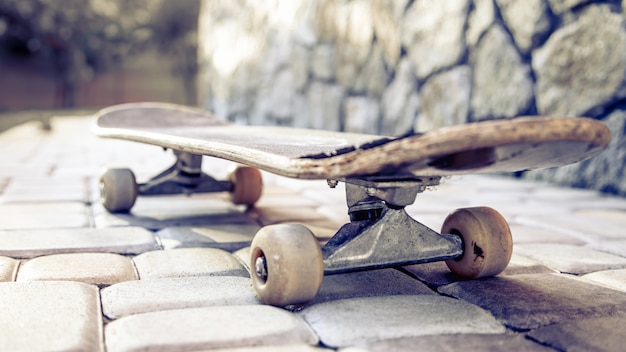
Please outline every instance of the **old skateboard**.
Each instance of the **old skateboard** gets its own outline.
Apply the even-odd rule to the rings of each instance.
[[[390,137],[282,127],[232,125],[203,110],[162,103],[134,103],[110,107],[97,113],[95,132],[99,136],[135,141],[172,149],[177,157],[175,164],[145,183],[137,184],[133,172],[127,169],[109,169],[100,177],[101,202],[109,212],[125,212],[131,209],[138,195],[152,195],[206,192],[229,192],[235,204],[253,205],[261,196],[262,180],[258,169],[293,178],[326,180],[331,188],[344,181],[350,220],[321,248],[310,230],[300,225],[272,225],[260,229],[252,241],[250,264],[253,283],[259,297],[266,303],[281,306],[306,302],[314,298],[319,290],[324,274],[379,268],[444,260],[453,273],[464,277],[475,278],[497,275],[506,268],[512,254],[512,237],[507,221],[496,211],[486,207],[458,209],[447,217],[439,234],[411,218],[404,209],[415,201],[417,195],[432,186],[436,186],[444,176],[474,173],[508,172],[565,165],[589,158],[603,150],[610,142],[610,132],[602,122],[583,118],[528,117],[480,122],[442,128],[423,134],[412,133],[399,137]],[[244,165],[233,169],[225,181],[216,180],[201,170],[203,156],[222,158]]]

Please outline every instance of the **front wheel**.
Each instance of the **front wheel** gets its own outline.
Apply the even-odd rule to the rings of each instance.
[[[466,278],[477,278],[494,276],[502,272],[507,266],[511,258],[513,245],[511,232],[508,224],[502,215],[492,208],[485,207],[459,209],[451,213],[445,220],[441,230],[441,234],[454,234],[460,236],[463,242],[463,255],[458,258],[447,260],[446,264],[453,273]]]
[[[282,306],[305,303],[313,299],[317,294],[321,286],[324,271],[322,254],[319,244],[311,231],[303,225],[290,224],[288,225],[274,225],[263,227],[255,236],[251,245],[251,258],[250,263],[252,282],[258,296],[264,303],[276,306]]]

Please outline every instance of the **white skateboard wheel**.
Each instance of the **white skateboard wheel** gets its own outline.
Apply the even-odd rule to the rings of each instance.
[[[445,220],[441,230],[441,234],[454,234],[460,236],[463,241],[463,255],[458,258],[447,260],[446,264],[453,273],[466,278],[477,278],[494,276],[502,272],[507,266],[511,258],[513,242],[509,225],[501,214],[489,207],[477,207],[460,209],[451,213]]]
[[[264,303],[280,307],[308,302],[316,296],[322,284],[324,268],[322,255],[319,244],[310,230],[302,225],[290,224],[288,225],[275,225],[267,226],[258,231],[251,244],[251,260],[250,264],[252,281],[258,296]]]
[[[127,212],[134,206],[138,193],[138,188],[134,174],[131,170],[122,168],[123,169],[108,169],[100,176],[99,183],[100,199],[102,204],[108,211],[113,213],[120,212]]]
[[[229,170],[227,178],[233,185],[230,195],[232,203],[236,205],[245,205],[252,206],[258,201],[262,194],[263,184],[261,172],[256,168],[244,166],[234,166]]]

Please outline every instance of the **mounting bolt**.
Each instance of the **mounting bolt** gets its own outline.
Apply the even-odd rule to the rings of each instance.
[[[327,183],[329,187],[333,189],[337,187],[339,181],[335,180],[327,179]]]
[[[376,188],[372,187],[367,187],[366,190],[366,194],[371,197],[375,196],[376,194]]]
[[[262,281],[266,281],[268,276],[266,260],[264,256],[259,256],[261,257],[256,258],[255,265],[255,272],[258,278],[262,280]]]

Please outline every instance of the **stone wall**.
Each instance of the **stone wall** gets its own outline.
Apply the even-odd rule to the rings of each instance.
[[[204,107],[239,123],[283,125],[397,135],[413,129],[423,131],[446,125],[522,115],[588,116],[605,121],[615,135],[608,151],[591,161],[568,167],[527,173],[523,176],[626,195],[626,179],[623,174],[626,160],[626,35],[624,5],[619,1],[554,0],[281,0],[269,1],[241,0],[224,1],[204,0],[200,17],[200,52],[199,100]]]

